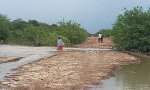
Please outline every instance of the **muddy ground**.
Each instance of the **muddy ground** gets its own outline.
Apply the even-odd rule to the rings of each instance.
[[[12,89],[17,90],[85,90],[90,87],[90,85],[100,84],[100,81],[104,79],[108,78],[113,75],[115,75],[115,71],[117,71],[121,65],[125,65],[139,63],[138,59],[135,57],[124,53],[113,51],[89,51],[85,52],[81,51],[71,51],[69,52],[63,52],[59,55],[53,56],[47,59],[34,62],[27,65],[22,66],[15,70],[16,72],[8,77],[6,81],[2,82],[1,83],[2,86],[9,87]],[[93,38],[89,38],[89,40],[83,44],[76,47],[100,48],[100,44],[106,46],[101,48],[111,48],[107,46],[112,46],[111,39],[107,38],[107,43],[104,38],[104,43],[98,44],[96,38],[92,37]],[[92,42],[91,44],[88,42]]]
[[[22,57],[0,57],[0,64],[3,63],[12,62],[20,60]]]

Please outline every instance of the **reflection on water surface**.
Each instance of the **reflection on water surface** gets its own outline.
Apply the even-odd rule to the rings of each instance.
[[[124,66],[117,72],[115,77],[109,78],[111,79],[105,80],[103,81],[103,85],[100,87],[97,86],[90,89],[91,90],[150,90],[150,59],[142,59],[142,63],[137,65],[130,65]]]

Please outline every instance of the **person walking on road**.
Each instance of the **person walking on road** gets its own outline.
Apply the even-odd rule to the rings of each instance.
[[[98,34],[98,41],[99,43],[103,43],[103,35],[102,34]]]
[[[98,35],[98,43],[102,42],[101,41],[101,36],[103,35],[99,34]]]

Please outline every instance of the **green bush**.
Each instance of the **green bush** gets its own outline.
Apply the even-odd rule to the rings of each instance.
[[[87,31],[84,29],[80,27],[80,25],[74,22],[70,21],[66,22],[59,22],[58,24],[58,28],[59,28],[57,33],[59,34],[57,35],[62,35],[66,37],[69,41],[71,44],[80,44],[84,42],[88,36],[89,35]]]
[[[122,50],[126,50],[130,51],[134,50],[135,51],[148,52],[150,49],[150,19],[150,9],[146,10],[148,11],[143,11],[142,7],[136,7],[131,10],[125,10],[124,14],[118,16],[117,20],[114,25],[113,28],[113,40],[116,44],[117,45],[117,49]]]
[[[5,43],[3,42],[10,44],[24,45],[41,46],[56,46],[58,37],[62,37],[63,41],[64,41],[66,46],[70,46],[75,44],[79,44],[84,42],[89,34],[86,30],[80,27],[80,25],[74,22],[70,21],[63,21],[56,23],[58,24],[47,25],[49,24],[39,22],[35,20],[29,20],[28,22],[21,20],[23,19],[18,19],[11,21],[4,15],[0,15],[0,43]]]

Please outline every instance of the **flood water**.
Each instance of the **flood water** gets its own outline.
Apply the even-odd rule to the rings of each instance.
[[[11,70],[23,65],[30,63],[33,61],[40,60],[38,59],[46,58],[51,56],[56,55],[56,47],[36,47],[20,46],[4,45],[0,45],[0,57],[8,57],[12,56],[19,57],[24,57],[20,60],[15,62],[11,62],[0,64],[0,81],[2,81],[6,78],[3,77],[7,76],[7,73],[10,73]],[[94,48],[96,49],[92,48],[65,48],[64,51],[78,50],[87,51],[102,50],[112,50],[110,49],[98,49]]]
[[[100,86],[95,86],[92,88],[88,90],[150,90],[150,59],[142,59],[142,63],[137,65],[130,65],[124,66],[116,73],[115,77],[111,77],[110,79],[102,81],[103,84]]]
[[[142,59],[142,63],[137,65],[131,65],[123,66],[115,75],[115,77],[111,77],[110,79],[104,80],[101,82],[104,84],[97,86],[99,85],[91,86],[92,88],[88,89],[90,90],[150,90],[150,59]],[[5,57],[14,56],[25,57],[20,60],[16,62],[12,62],[8,63],[0,64],[0,81],[2,81],[4,80],[4,76],[7,76],[7,73],[10,73],[11,69],[17,68],[17,67],[22,65],[27,64],[33,61],[38,60],[42,58],[46,58],[48,57],[56,54],[55,52],[55,48],[47,47],[32,47],[18,46],[0,45],[0,57]],[[102,50],[100,49],[90,49],[72,48],[65,48],[65,50],[82,50],[87,51],[98,50]],[[0,90],[7,90],[5,89],[4,89],[0,88]]]
[[[27,64],[33,61],[39,60],[40,59],[49,57],[53,55],[55,55],[55,48],[45,47],[34,47],[18,46],[2,45],[0,45],[0,57],[7,57],[11,56],[20,57],[24,57],[18,61],[14,62],[11,62],[0,64],[0,81],[2,81],[6,78],[3,77],[7,76],[7,73],[10,73],[11,70],[23,65]]]

